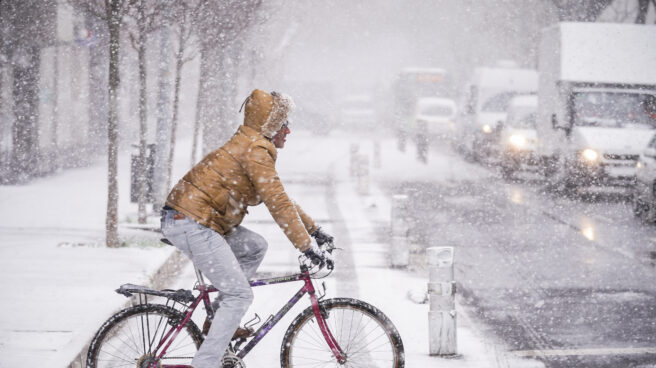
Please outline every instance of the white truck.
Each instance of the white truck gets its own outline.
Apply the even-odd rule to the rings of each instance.
[[[539,54],[539,98],[537,128],[537,147],[547,179],[557,190],[569,190],[591,186],[631,186],[635,181],[637,159],[655,133],[656,121],[656,26],[603,23],[580,23],[564,22],[545,28],[542,32]]]

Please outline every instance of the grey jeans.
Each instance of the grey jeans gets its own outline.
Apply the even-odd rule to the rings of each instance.
[[[262,236],[241,226],[228,236],[224,237],[212,230],[188,218],[174,220],[175,210],[163,210],[161,221],[162,232],[170,242],[190,258],[193,263],[219,291],[219,296],[212,306],[218,309],[207,336],[191,363],[194,368],[219,368],[221,359],[229,343],[243,316],[252,302],[253,296],[248,280],[253,277],[267,250],[267,243]]]

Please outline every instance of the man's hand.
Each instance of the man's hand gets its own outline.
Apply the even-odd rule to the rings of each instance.
[[[320,248],[322,246],[326,243],[332,243],[334,238],[330,235],[322,231],[320,227],[319,227],[310,235],[315,238],[317,243]]]
[[[313,241],[309,249],[304,252],[304,255],[315,265],[319,265],[321,269],[325,264],[331,270],[334,266],[334,261],[331,255],[327,252],[319,248],[318,243]]]

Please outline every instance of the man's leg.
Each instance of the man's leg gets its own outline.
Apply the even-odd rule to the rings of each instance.
[[[193,368],[217,368],[228,345],[243,316],[252,302],[253,294],[247,279],[229,245],[222,236],[208,228],[198,226],[197,230],[186,234],[192,261],[218,290],[221,296],[220,306],[221,312],[216,315],[208,334],[192,362]]]
[[[253,278],[267,251],[268,244],[262,236],[242,226],[238,226],[232,234],[224,238],[229,245],[238,261],[247,279]],[[220,293],[212,303],[214,310],[217,311],[224,296]]]
[[[242,226],[238,226],[233,233],[225,238],[239,262],[245,275],[249,279],[253,278],[267,251],[268,245],[265,239],[260,235]]]

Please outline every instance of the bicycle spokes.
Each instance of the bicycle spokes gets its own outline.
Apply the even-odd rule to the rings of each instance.
[[[171,326],[169,316],[155,311],[148,312],[138,313],[121,320],[109,330],[98,353],[97,368],[128,367],[148,368],[171,364],[180,365],[189,365],[197,349],[197,342],[184,328],[165,352],[167,353],[159,359],[157,351],[170,334]]]
[[[396,363],[397,353],[385,326],[375,316],[349,306],[336,306],[328,310],[329,315],[326,321],[329,329],[344,353],[346,360],[345,367],[394,367]],[[332,367],[336,366],[335,358],[324,338],[314,316],[311,316],[300,326],[291,342],[289,358],[289,366],[300,367]]]

